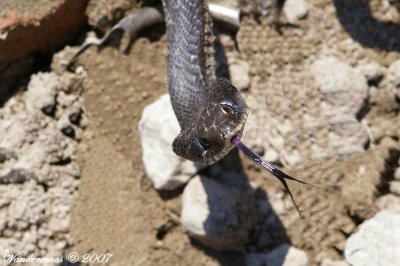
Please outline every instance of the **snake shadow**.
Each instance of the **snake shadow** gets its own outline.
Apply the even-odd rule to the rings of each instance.
[[[204,177],[210,178],[223,186],[233,188],[240,191],[241,195],[248,195],[243,198],[247,203],[249,208],[253,209],[252,216],[247,219],[254,219],[254,223],[248,237],[248,241],[240,251],[219,251],[206,246],[192,238],[191,240],[192,246],[218,261],[221,266],[241,266],[250,265],[246,255],[249,253],[264,252],[285,243],[291,243],[291,242],[282,223],[269,202],[266,192],[262,189],[258,188],[254,189],[251,185],[242,165],[237,149],[234,149],[220,161],[215,164],[200,171],[199,174]],[[222,24],[214,23],[213,30],[215,36],[217,37],[214,43],[216,68],[216,76],[230,79],[229,66],[228,61],[224,47],[219,38],[219,34],[223,33],[230,36],[234,39],[234,33]],[[215,208],[216,200],[215,189],[203,182],[203,186],[207,195],[209,209],[210,213],[207,218],[203,223],[203,227],[207,234],[212,235],[215,233],[215,217],[221,216],[220,208]],[[287,253],[287,249],[275,261],[276,265],[282,265]]]
[[[282,223],[272,207],[268,200],[268,196],[264,190],[259,188],[254,189],[250,184],[248,177],[246,175],[237,150],[235,149],[219,162],[200,172],[201,175],[210,178],[224,186],[233,188],[239,190],[243,195],[247,195],[249,202],[248,207],[254,210],[253,215],[247,219],[254,219],[254,223],[248,237],[248,241],[240,251],[218,251],[205,246],[193,239],[191,240],[194,247],[218,261],[221,266],[238,266],[249,265],[246,254],[259,252],[263,254],[266,250],[270,250],[284,243],[291,243],[291,242]],[[210,233],[211,236],[214,233],[215,223],[215,217],[219,215],[220,208],[212,208],[217,202],[209,200],[208,202],[210,213],[208,217],[203,223],[205,231]],[[205,183],[204,188],[209,199],[216,198],[215,189],[210,189]],[[274,262],[282,266],[287,252],[285,252]]]
[[[234,149],[220,161],[215,164],[205,168],[199,167],[199,175],[203,177],[210,178],[225,187],[232,188],[244,195],[248,195],[243,199],[249,202],[248,207],[254,210],[253,215],[247,219],[255,219],[248,236],[248,241],[240,251],[219,251],[206,246],[202,244],[192,237],[191,242],[192,246],[207,255],[213,258],[222,266],[243,266],[248,265],[247,253],[264,253],[284,243],[290,244],[291,242],[281,221],[269,202],[268,196],[264,190],[260,188],[255,189],[251,186],[242,164],[237,150]],[[215,217],[223,215],[219,211],[215,198],[219,196],[215,194],[215,189],[203,182],[203,186],[207,196],[210,213],[207,218],[203,223],[203,227],[208,235],[214,235],[215,231]],[[228,66],[228,62],[224,48],[218,38],[214,44],[215,51],[216,73],[218,77],[230,78]],[[178,197],[182,194],[183,187],[174,191],[164,192],[159,192],[159,196],[165,200]],[[278,255],[282,255],[275,259],[275,265],[282,265],[288,250]],[[224,30],[220,28],[215,30],[216,36]]]
[[[259,188],[255,189],[251,186],[248,178],[246,175],[237,151],[235,148],[227,156],[217,163],[207,168],[199,168],[199,174],[204,177],[210,178],[224,186],[232,187],[249,196],[251,208],[255,209],[254,216],[254,224],[248,236],[248,241],[240,251],[219,251],[206,246],[191,237],[191,244],[195,248],[218,261],[221,266],[242,266],[249,265],[245,254],[258,252],[262,253],[284,243],[290,243],[290,240],[282,223],[269,202],[267,194],[264,190]],[[214,43],[216,68],[216,76],[230,79],[227,57],[223,45],[217,37]],[[165,24],[150,27],[139,33],[139,37],[145,37],[152,41],[158,41],[165,32]],[[183,188],[172,191],[158,191],[159,195],[163,200],[167,200],[178,197],[182,194]],[[205,230],[209,235],[213,235],[213,230],[215,219],[211,216],[219,214],[210,212],[208,218],[203,222]],[[209,200],[215,197],[215,190],[204,184],[204,188],[208,199],[208,205],[210,210],[218,210],[218,208],[213,208],[214,201]],[[228,28],[226,28],[215,22],[213,28],[215,36],[223,33],[234,37],[234,33]],[[287,252],[283,252],[281,257],[276,260],[277,265],[282,265]],[[128,44],[127,49],[125,49],[129,52],[133,42]],[[118,46],[122,43],[118,42],[114,46]],[[169,233],[167,229],[163,234]]]
[[[373,15],[370,6],[370,0],[359,0],[355,1],[343,0],[332,0],[336,10],[337,17],[344,29],[353,39],[365,47],[383,50],[384,51],[391,51],[400,52],[400,24],[388,21],[378,21]]]

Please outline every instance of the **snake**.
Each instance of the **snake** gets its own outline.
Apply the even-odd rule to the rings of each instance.
[[[121,30],[128,33],[132,40],[140,30],[165,20],[168,47],[167,70],[167,84],[172,106],[181,130],[172,143],[172,149],[179,157],[204,165],[211,165],[222,159],[235,147],[239,149],[248,157],[279,179],[288,192],[301,218],[299,209],[286,182],[286,179],[296,181],[304,184],[308,183],[288,175],[269,163],[253,152],[240,140],[249,114],[249,108],[240,92],[228,79],[216,76],[216,69],[214,43],[216,38],[213,33],[213,23],[207,0],[162,0],[163,8],[145,7],[123,19],[116,25],[101,39],[96,38],[87,40],[72,58],[74,59],[90,45],[103,45],[111,38],[115,32]],[[229,11],[227,16],[216,16],[221,20],[239,26],[239,12],[235,12],[231,9],[222,9],[210,6],[216,14],[218,10]]]

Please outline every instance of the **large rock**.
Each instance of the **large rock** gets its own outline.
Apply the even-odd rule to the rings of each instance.
[[[155,188],[161,190],[172,190],[186,183],[197,171],[193,163],[177,156],[172,150],[172,143],[174,139],[180,132],[180,128],[171,105],[169,95],[163,95],[156,101],[145,108],[143,112],[142,117],[139,123],[139,131],[143,155],[143,161],[146,173],[152,182]]]
[[[327,101],[322,111],[327,113],[330,112],[333,117],[335,113],[346,114],[354,116],[360,111],[363,106],[368,93],[368,87],[366,78],[346,63],[339,60],[333,57],[329,57],[325,58],[321,58],[312,64],[310,72],[314,79],[315,84],[322,94],[321,96]]]
[[[255,221],[254,217],[255,213],[251,202],[244,192],[232,187],[225,186],[209,178],[198,176],[191,180],[185,188],[183,194],[183,203],[181,215],[181,222],[184,228],[188,231],[189,235],[198,240],[205,245],[220,250],[241,250],[247,242],[250,232],[253,227]]]
[[[392,266],[399,265],[400,259],[400,213],[390,210],[383,210],[370,219],[363,222],[355,233],[353,233],[347,241],[345,249],[345,256],[347,261],[354,266],[370,266],[383,265]]]

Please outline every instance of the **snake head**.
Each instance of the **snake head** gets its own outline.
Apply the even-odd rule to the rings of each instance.
[[[175,139],[173,143],[173,149],[176,154],[184,158],[194,162],[209,165],[214,163],[223,158],[234,146],[230,140],[235,136],[241,137],[248,114],[248,108],[244,99],[239,92],[227,79],[219,78],[211,84],[204,104],[200,109],[197,117],[190,126],[182,130],[180,134]]]

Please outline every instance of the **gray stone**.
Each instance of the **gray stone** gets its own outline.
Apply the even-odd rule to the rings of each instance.
[[[251,266],[262,266],[266,265],[271,266],[305,266],[310,265],[309,260],[305,252],[287,244],[283,244],[269,252],[249,253],[246,256],[246,265]]]
[[[400,181],[393,181],[389,183],[389,188],[390,192],[397,196],[400,196]]]
[[[26,181],[27,180],[35,178],[34,174],[31,172],[27,171],[24,169],[14,168],[16,169],[12,169],[5,175],[0,177],[0,184],[20,184]]]
[[[193,163],[177,156],[172,150],[172,143],[174,139],[180,132],[180,128],[171,105],[169,95],[162,95],[157,101],[145,107],[139,124],[139,130],[140,138],[143,154],[143,161],[146,173],[156,189],[163,190],[172,190],[186,183],[197,171]]]
[[[323,109],[324,112],[328,113],[330,112],[334,117],[336,113],[342,113],[355,116],[361,109],[368,94],[368,87],[366,78],[359,73],[346,63],[339,60],[333,57],[328,57],[320,59],[313,63],[310,70],[315,82],[316,87],[321,91],[322,95],[326,100],[326,104]]]
[[[236,188],[224,186],[212,179],[204,177],[196,176],[186,186],[183,193],[183,203],[181,215],[181,223],[191,237],[196,239],[205,245],[220,250],[238,250],[242,249],[248,240],[249,234],[255,222],[254,215],[254,210],[247,196],[242,192]]]
[[[299,19],[304,19],[308,14],[308,6],[306,0],[286,0],[283,9],[283,11],[287,18],[290,23],[294,23],[298,22]]]
[[[400,96],[400,59],[390,65],[387,72],[388,72],[387,76],[384,80],[385,85],[384,88],[386,91],[390,96],[399,98]]]
[[[400,181],[400,167],[398,167],[395,171],[394,176],[395,180]]]
[[[388,76],[387,78],[392,86],[398,91],[400,88],[400,60],[397,60],[389,66],[388,72]]]
[[[17,159],[17,155],[13,152],[9,150],[2,148],[0,148],[0,163],[3,163],[8,160],[13,159]],[[1,144],[1,140],[0,142]]]
[[[400,213],[400,197],[398,197],[392,194],[387,194],[378,198],[375,204],[379,210],[388,209],[395,211],[399,213]]]
[[[373,217],[365,221],[358,227],[357,231],[350,236],[346,243],[345,252],[345,257],[348,263],[354,266],[399,265],[400,257],[400,214],[391,210],[382,210]]]
[[[31,80],[29,84],[28,89],[26,96],[28,107],[32,110],[38,109],[44,111],[45,113],[49,113],[48,109],[49,110],[55,109],[56,103],[56,88],[58,84],[58,78],[56,74],[52,73],[40,73],[40,71],[37,75],[32,75]]]
[[[383,67],[379,64],[375,62],[370,63],[364,64],[363,64],[357,67],[357,70],[366,78],[369,83],[376,83],[380,81],[383,77],[384,76],[384,72]]]
[[[330,130],[323,135],[327,144],[325,147],[314,145],[311,148],[312,159],[320,159],[333,156],[338,156],[343,157],[364,152],[364,145],[369,141],[369,136],[365,126],[360,123],[357,118],[359,111],[363,108],[368,95],[369,89],[366,78],[346,63],[339,60],[333,57],[328,57],[319,59],[312,64],[310,70],[310,74],[313,78],[314,82],[314,86],[320,95],[321,100],[319,104],[319,108],[320,114],[318,118],[311,118],[310,121],[316,125],[312,124],[306,127],[311,133],[314,128],[322,127]]]
[[[247,62],[243,60],[241,60],[235,59],[229,66],[230,76],[232,84],[239,90],[246,90],[250,87],[249,66]]]

